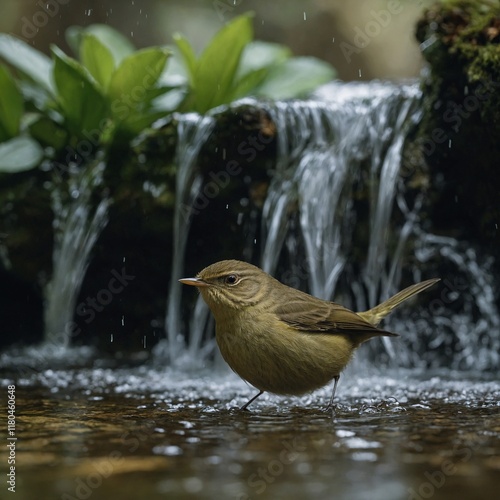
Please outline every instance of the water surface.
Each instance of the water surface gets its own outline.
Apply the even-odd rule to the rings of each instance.
[[[265,395],[250,406],[251,412],[238,409],[255,391],[230,373],[175,371],[145,366],[125,369],[96,368],[46,369],[14,375],[4,372],[3,386],[16,382],[16,499],[186,499],[191,498],[254,499],[265,498],[372,499],[495,498],[500,486],[500,384],[468,374],[398,371],[387,374],[346,372],[339,385],[337,403],[333,414],[325,409],[331,388],[326,388],[300,399]]]

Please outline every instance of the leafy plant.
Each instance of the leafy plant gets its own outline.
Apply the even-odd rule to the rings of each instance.
[[[236,18],[230,22],[216,34],[198,58],[187,39],[179,34],[173,36],[187,75],[187,97],[180,107],[183,110],[192,110],[203,113],[214,107],[248,95],[278,99],[302,96],[321,84],[331,80],[335,74],[333,68],[328,64],[311,57],[300,57],[292,58],[289,49],[281,45],[262,42],[253,42],[252,16],[248,14]]]
[[[305,94],[320,84],[333,78],[335,72],[329,65],[313,58],[293,57],[286,47],[275,44],[253,41],[252,16],[248,14],[236,18],[223,27],[208,44],[198,57],[187,39],[180,34],[174,35],[175,46],[169,47],[152,47],[136,50],[129,40],[108,25],[93,25],[85,28],[73,27],[66,32],[68,42],[76,57],[70,56],[54,45],[49,57],[10,35],[0,33],[0,57],[15,70],[16,80],[6,66],[0,66],[0,171],[17,171],[29,169],[39,165],[45,155],[55,159],[67,151],[66,161],[94,153],[98,147],[112,148],[127,147],[131,139],[159,118],[175,111],[204,113],[215,107],[248,95],[272,98],[289,98]]]
[[[136,51],[128,41],[113,29],[104,25],[95,25],[85,29],[73,28],[69,33],[71,44],[78,54],[79,59],[71,58],[54,45],[51,49],[52,55],[51,59],[23,42],[5,34],[0,35],[0,56],[16,69],[21,78],[22,97],[9,73],[4,67],[0,71],[0,84],[8,90],[0,104],[8,103],[10,108],[2,113],[3,120],[0,124],[0,139],[4,140],[19,132],[24,98],[30,111],[24,124],[27,131],[44,146],[56,151],[66,146],[74,147],[83,141],[90,141],[93,148],[105,143],[126,142],[165,113],[154,110],[151,101],[169,89],[158,85],[159,78],[164,70],[169,54],[167,48],[153,47]],[[0,160],[0,170],[8,170],[12,167]],[[40,150],[31,146],[31,150],[40,161]]]
[[[24,113],[24,106],[23,97],[19,88],[9,72],[5,66],[0,65],[0,87],[2,90],[0,93],[0,169],[12,172],[17,172],[30,169],[38,165],[43,156],[42,150],[38,143],[31,138],[18,136],[21,130],[21,120]]]

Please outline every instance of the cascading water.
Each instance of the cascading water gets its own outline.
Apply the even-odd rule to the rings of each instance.
[[[416,256],[422,265],[436,267],[446,265],[449,269],[442,283],[439,298],[433,300],[427,309],[420,311],[418,316],[412,317],[418,333],[408,339],[410,346],[405,364],[417,366],[424,361],[429,365],[448,366],[461,370],[496,370],[500,365],[500,312],[496,304],[497,286],[492,272],[493,258],[481,255],[466,242],[460,242],[453,238],[428,234],[417,227],[415,250]],[[439,349],[441,356],[432,356],[434,349]],[[405,321],[397,316],[395,321]],[[425,353],[419,357],[414,353]]]
[[[109,199],[104,196],[94,208],[91,201],[96,189],[102,182],[102,176],[105,166],[104,162],[98,161],[84,169],[72,172],[68,181],[68,191],[71,202],[63,201],[59,187],[53,190],[54,233],[53,268],[53,275],[46,288],[45,309],[45,342],[56,347],[67,347],[70,342],[72,320],[78,295],[88,266],[92,250],[99,236],[107,223]]]
[[[167,332],[167,341],[159,344],[155,350],[156,354],[163,358],[167,357],[171,363],[179,362],[179,357],[185,349],[185,344],[182,332],[180,316],[181,302],[181,286],[178,280],[182,278],[185,251],[192,215],[192,206],[201,188],[202,178],[197,169],[196,161],[200,150],[209,136],[215,121],[209,116],[201,116],[195,113],[176,116],[178,123],[177,133],[178,138],[175,162],[177,166],[176,189],[176,200],[174,216],[174,230],[173,253],[165,328]],[[208,311],[204,305],[198,303],[191,327],[193,332],[190,341],[190,352],[201,347],[201,341]]]
[[[398,178],[403,143],[408,125],[418,118],[418,89],[411,85],[371,84],[332,84],[327,95],[323,92],[323,101],[278,103],[267,108],[274,120],[283,125],[279,132],[287,137],[279,142],[279,167],[271,184],[268,201],[287,194],[294,193],[292,202],[298,204],[301,232],[305,248],[305,263],[310,275],[310,292],[324,299],[332,299],[338,279],[345,266],[350,247],[353,227],[356,223],[356,214],[353,207],[354,189],[366,188],[369,192],[370,211],[369,230],[369,244],[363,279],[369,290],[368,306],[373,306],[379,298],[379,290],[382,284],[386,294],[394,283],[389,283],[390,274],[385,271],[387,252],[386,242],[390,228],[389,222],[396,192],[403,187]],[[267,231],[263,262],[268,254],[279,255],[283,246],[284,235],[279,239],[274,238],[272,232]],[[267,202],[264,212],[266,228],[277,225],[276,219],[282,219],[282,213],[271,209]]]
[[[472,250],[460,252],[461,244],[452,238],[441,238],[427,233],[421,228],[419,214],[424,195],[416,195],[410,208],[405,197],[405,179],[401,171],[403,144],[409,128],[421,118],[419,103],[420,92],[416,84],[397,85],[373,82],[352,84],[335,83],[325,87],[318,95],[322,101],[275,103],[266,108],[280,130],[277,167],[263,212],[264,240],[261,266],[272,274],[284,249],[294,249],[287,254],[293,271],[287,273],[287,281],[296,286],[301,281],[296,278],[306,271],[309,291],[314,295],[329,300],[340,297],[339,301],[356,310],[364,310],[377,304],[399,290],[403,265],[407,262],[409,239],[413,242],[417,261],[412,270],[415,282],[422,279],[420,269],[432,255],[452,264],[474,291],[458,290],[463,297],[464,307],[460,313],[445,309],[454,301],[446,300],[434,321],[433,311],[420,311],[411,318],[419,325],[417,333],[406,334],[398,346],[397,361],[404,366],[417,366],[422,363],[440,365],[444,360],[416,339],[425,323],[425,332],[441,332],[432,339],[431,348],[447,342],[453,344],[453,356],[446,360],[447,366],[488,369],[499,365],[499,312],[495,305],[495,287],[488,272],[488,261],[479,266]],[[366,246],[360,253],[367,257],[355,259],[354,228],[356,224],[366,224],[368,235]],[[354,201],[358,192],[368,193],[369,211],[366,216],[356,208]],[[405,332],[410,324],[397,315],[386,323],[396,331]],[[288,207],[297,205],[300,234],[289,225]],[[392,357],[396,356],[392,341],[383,337],[386,352]],[[361,351],[365,355],[378,347],[373,341]],[[349,277],[336,289],[342,274]]]
[[[286,256],[290,265],[286,276],[276,276],[294,286],[303,285],[306,276],[308,291],[321,298],[338,301],[355,310],[363,310],[375,305],[400,289],[403,265],[416,281],[423,279],[421,268],[432,255],[453,264],[475,282],[472,288],[489,290],[488,294],[467,295],[465,308],[459,315],[447,309],[437,319],[431,310],[412,311],[411,322],[396,314],[385,325],[405,335],[396,348],[385,338],[385,352],[404,366],[417,366],[422,363],[439,366],[442,359],[416,340],[424,327],[430,333],[446,323],[447,330],[432,341],[433,346],[455,337],[454,348],[461,351],[447,365],[472,367],[476,356],[481,356],[481,368],[498,367],[498,334],[487,336],[487,330],[498,333],[499,315],[495,305],[495,287],[473,257],[459,262],[459,243],[450,238],[439,252],[435,243],[439,238],[426,233],[421,226],[419,213],[425,196],[416,189],[408,197],[405,174],[401,171],[403,147],[408,130],[421,118],[420,92],[417,84],[372,83],[334,83],[324,87],[313,100],[266,103],[249,102],[255,106],[263,106],[276,125],[278,150],[275,169],[262,211],[261,268],[276,275],[281,257]],[[168,334],[167,352],[161,356],[174,360],[184,348],[191,359],[202,360],[213,350],[213,340],[205,341],[210,315],[199,297],[189,328],[189,345],[186,351],[181,335],[179,278],[190,224],[190,207],[200,190],[202,179],[195,172],[196,155],[210,134],[212,120],[189,115],[179,130],[176,235],[169,305],[166,323]],[[363,351],[365,357],[380,351],[379,343],[372,342]],[[474,348],[479,337],[485,346],[481,353]],[[483,319],[476,324],[473,319],[478,310]],[[460,322],[459,332],[452,331],[455,322]],[[414,332],[406,332],[412,323]]]
[[[370,209],[369,220],[369,244],[366,250],[367,256],[360,279],[355,279],[356,273],[352,271],[352,295],[357,298],[357,303],[350,306],[360,309],[371,307],[394,290],[398,283],[397,269],[401,262],[388,254],[387,242],[391,231],[390,219],[396,192],[405,189],[398,176],[404,140],[408,125],[418,119],[418,90],[415,85],[367,84],[333,84],[323,91],[323,102],[308,102],[278,103],[267,108],[274,121],[283,125],[278,129],[285,137],[279,143],[279,168],[272,182],[264,214],[266,229],[284,225],[283,211],[271,208],[275,198],[298,205],[301,236],[304,247],[304,262],[297,262],[297,255],[289,257],[296,267],[308,270],[310,293],[326,300],[333,299],[337,283],[342,273],[349,264],[349,255],[352,250],[353,228],[359,218],[354,207],[355,190],[365,189],[369,194]],[[286,236],[286,230],[282,230],[279,238],[275,238],[275,232],[267,230],[262,264],[269,273],[275,270],[268,263],[268,255],[274,256],[274,265],[281,252]],[[388,341],[386,345],[391,354],[391,345]],[[362,291],[365,286],[368,292],[367,297]]]

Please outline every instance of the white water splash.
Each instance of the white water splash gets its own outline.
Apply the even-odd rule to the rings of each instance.
[[[178,136],[175,160],[177,166],[176,189],[176,198],[174,218],[174,230],[173,253],[166,319],[165,326],[167,333],[167,339],[156,346],[155,353],[161,357],[167,358],[173,364],[178,363],[180,355],[185,353],[185,342],[182,333],[180,314],[181,306],[181,286],[178,280],[183,277],[184,261],[185,250],[192,217],[193,204],[202,186],[202,177],[197,168],[196,160],[201,149],[211,133],[215,122],[210,116],[201,116],[194,113],[183,115],[177,115],[178,125]],[[200,347],[202,331],[201,325],[193,325],[193,337],[191,341],[193,346]],[[198,312],[195,318],[199,318],[203,318],[202,312]]]
[[[96,188],[102,184],[102,176],[105,166],[104,162],[97,162],[84,169],[70,173],[68,184],[69,196],[73,199],[68,203],[61,200],[60,186],[53,189],[54,235],[53,266],[52,277],[45,290],[45,303],[44,316],[45,330],[44,339],[46,343],[68,346],[70,341],[72,321],[77,299],[90,259],[92,251],[98,238],[108,221],[109,198],[104,197],[93,207],[92,201]]]

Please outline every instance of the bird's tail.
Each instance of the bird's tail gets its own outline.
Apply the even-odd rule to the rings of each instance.
[[[425,290],[440,280],[439,278],[428,280],[412,285],[396,294],[390,298],[375,307],[364,312],[358,312],[357,314],[370,323],[375,326],[378,326],[382,319],[392,312],[393,309],[409,298]]]

